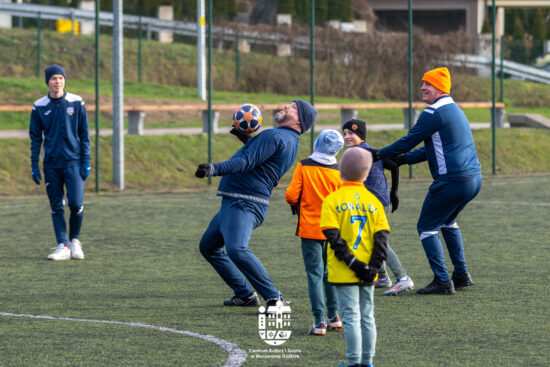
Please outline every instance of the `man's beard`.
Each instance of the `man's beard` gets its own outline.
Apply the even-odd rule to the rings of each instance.
[[[276,124],[280,124],[284,122],[285,122],[286,115],[284,111],[280,111],[274,116],[274,120]]]

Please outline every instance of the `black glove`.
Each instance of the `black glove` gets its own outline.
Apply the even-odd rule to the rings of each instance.
[[[365,148],[372,154],[373,158],[373,163],[381,159],[382,158],[380,154],[378,149],[370,148]]]
[[[391,210],[392,213],[398,209],[399,203],[399,199],[398,194],[396,190],[391,190],[390,192]]]
[[[209,163],[201,163],[203,164],[199,164],[195,174],[196,177],[199,178],[209,177],[213,175],[213,171],[214,171],[213,167],[214,166]]]
[[[39,185],[42,178],[39,167],[38,162],[32,162],[32,169],[31,174],[33,181],[37,184],[35,185]]]
[[[353,270],[361,281],[369,283],[372,283],[377,273],[374,269],[370,268],[367,264],[355,258],[348,266],[352,270]]]
[[[397,155],[399,156],[394,157],[394,162],[399,166],[406,164],[405,159],[405,155],[404,153],[402,154]]]
[[[375,278],[378,273],[378,270],[372,267],[368,266],[364,270],[359,276],[360,280],[361,280],[366,283],[373,283]]]
[[[383,168],[389,170],[398,169],[399,165],[392,159],[388,158],[384,158],[382,159],[383,163]]]
[[[293,215],[297,215],[301,214],[299,212],[299,204],[298,204],[291,206],[291,210]]]
[[[247,134],[239,129],[238,129],[235,127],[233,127],[230,131],[230,133],[234,135],[244,144],[250,139],[250,134]]]

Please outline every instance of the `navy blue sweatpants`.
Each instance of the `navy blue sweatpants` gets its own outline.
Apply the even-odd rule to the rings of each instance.
[[[64,187],[66,188],[67,192],[68,205],[70,209],[69,228],[69,239],[78,238],[80,233],[83,217],[83,194],[84,182],[80,174],[80,161],[69,161],[66,167],[60,168],[52,168],[44,164],[44,176],[47,193],[50,202],[51,212],[56,239],[58,244],[63,243],[68,244],[64,207],[65,202],[64,197],[65,196]]]
[[[255,203],[251,201],[224,197],[219,211],[214,217],[200,240],[199,248],[201,253],[214,268],[229,287],[233,289],[235,295],[242,298],[247,296],[253,292],[252,286],[266,300],[279,297],[280,293],[276,289],[263,265],[247,247],[253,230],[262,223],[268,210],[268,206]],[[222,249],[225,245],[226,251]]]
[[[442,281],[446,281],[450,279],[445,263],[442,245],[438,233],[440,229],[450,257],[454,267],[454,272],[458,274],[467,272],[462,236],[456,220],[459,214],[470,201],[479,193],[482,183],[482,178],[480,174],[472,176],[450,180],[444,180],[436,179],[432,184],[424,201],[417,227],[420,238],[431,268],[435,276]]]

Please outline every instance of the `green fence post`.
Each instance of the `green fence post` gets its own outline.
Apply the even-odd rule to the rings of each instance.
[[[408,0],[408,69],[409,107],[409,117],[408,126],[410,130],[412,127],[414,115],[413,110],[412,100],[413,88],[413,55],[412,57],[413,45],[412,41],[413,33],[413,23],[412,4],[412,0]],[[409,165],[409,178],[413,178],[413,165]]]
[[[139,18],[138,29],[138,82],[141,83],[142,81],[142,18],[140,14]]]
[[[310,62],[310,103],[314,106],[315,86],[314,74],[315,66],[315,0],[310,0]],[[314,148],[314,142],[315,130],[314,125],[311,126],[311,132],[310,151],[313,152]]]
[[[501,102],[505,101],[503,100],[504,92],[503,94],[504,88],[504,82],[503,84],[504,76],[503,68],[504,50],[504,36],[501,36],[500,41],[500,98],[500,102]]]
[[[334,83],[333,66],[334,66],[333,61],[333,52],[331,49],[329,56],[329,71],[330,85],[332,86]]]
[[[495,105],[496,91],[495,68],[495,35],[496,7],[495,0],[492,0],[492,21],[491,25],[492,31],[492,61],[491,68],[492,90],[492,102],[491,115],[492,137],[492,174],[495,175],[496,173],[496,112]]]
[[[95,3],[95,134],[95,157],[96,155],[95,164],[95,170],[96,176],[95,187],[95,191],[99,193],[100,187],[99,162],[100,157],[99,152],[99,137],[100,133],[99,124],[99,113],[100,115],[99,106],[99,34],[100,30],[99,13],[99,6],[100,0],[96,0]]]
[[[211,163],[212,161],[212,94],[212,33],[211,29],[212,27],[213,5],[213,0],[208,0],[208,24],[207,28],[208,38],[208,53],[207,64],[208,62],[207,71],[207,90],[208,112],[208,162]],[[211,185],[212,183],[212,178],[210,175],[208,178],[208,184]]]
[[[37,50],[36,55],[37,53],[36,68],[36,76],[40,78],[41,71],[41,67],[40,63],[41,57],[41,14],[39,11],[37,14]]]
[[[235,79],[238,83],[240,76],[240,63],[239,44],[239,32],[237,28],[235,38],[236,36],[235,45],[235,62],[236,66]]]

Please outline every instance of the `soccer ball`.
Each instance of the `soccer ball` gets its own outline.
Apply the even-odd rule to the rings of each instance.
[[[236,128],[245,133],[249,134],[254,132],[258,130],[261,126],[262,121],[262,117],[260,109],[254,105],[249,103],[245,103],[236,110],[233,115],[233,124]]]

